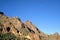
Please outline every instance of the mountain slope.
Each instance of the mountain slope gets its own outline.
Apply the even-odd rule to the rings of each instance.
[[[6,16],[6,14],[5,16],[3,12],[0,12],[0,40],[60,40],[60,35],[57,33],[50,35],[48,35],[39,30],[37,27],[32,24],[33,23],[28,20],[27,21],[23,23],[18,17],[14,17],[12,18]]]

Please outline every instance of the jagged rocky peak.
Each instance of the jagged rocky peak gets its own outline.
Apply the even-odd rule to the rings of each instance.
[[[2,12],[0,12],[0,17],[4,16],[6,15]]]
[[[56,32],[52,35],[54,35],[58,36],[59,34],[60,33]]]
[[[1,15],[4,15],[4,13],[2,12],[0,12]]]
[[[31,24],[33,23],[29,20],[25,21],[25,23]]]
[[[4,12],[0,12],[0,15],[6,17],[7,17],[9,16],[5,16]],[[16,19],[20,21],[21,21],[20,18],[19,18],[16,16],[11,19]],[[10,16],[9,18],[11,18]]]
[[[28,20],[24,22],[22,22],[20,18],[16,17],[12,17],[12,18],[5,16],[6,15],[2,12],[0,12],[0,40],[3,40],[1,39],[6,40],[19,40],[17,39],[22,40],[60,40],[60,37],[58,33],[57,32],[51,35],[46,34],[39,30],[36,26],[32,24],[32,22]]]
[[[38,34],[42,32],[40,31],[39,30],[34,24],[33,26],[33,23],[31,21],[27,20],[27,21],[23,23],[26,25],[27,25],[27,27],[33,31],[33,32]]]
[[[20,21],[22,20],[16,16],[12,18],[17,19]]]

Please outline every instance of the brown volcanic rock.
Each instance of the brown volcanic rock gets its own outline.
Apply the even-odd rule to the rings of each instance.
[[[33,23],[28,20],[27,21],[23,23],[18,17],[14,17],[12,18],[5,16],[3,12],[0,12],[0,34],[9,33],[9,32],[14,34],[15,36],[20,38],[20,40],[60,40],[60,36],[57,32],[51,35],[46,34],[39,30],[36,26],[32,24]]]

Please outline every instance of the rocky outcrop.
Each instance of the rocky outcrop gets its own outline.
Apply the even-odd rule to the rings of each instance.
[[[56,33],[50,35],[44,33],[41,31],[35,25],[32,24],[32,22],[29,21],[28,19],[27,21],[23,23],[21,20],[21,19],[19,19],[18,17],[13,17],[12,19],[11,17],[8,17],[6,15],[5,16],[3,12],[0,12],[0,40],[2,40],[2,39],[5,40],[6,39],[6,40],[15,40],[16,39],[16,40],[60,40],[60,35],[56,32]],[[9,37],[9,39],[7,39],[6,37]],[[9,37],[9,35],[12,37],[12,38]],[[7,33],[8,35],[6,35]],[[14,35],[12,36],[12,34]],[[4,37],[2,38],[2,37]],[[14,38],[12,39],[12,38]],[[5,35],[5,36],[4,35]],[[13,37],[14,36],[14,37]]]

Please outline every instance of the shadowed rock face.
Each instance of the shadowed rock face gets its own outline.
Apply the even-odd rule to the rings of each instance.
[[[60,35],[57,32],[53,34],[50,35],[48,35],[44,33],[41,31],[35,25],[32,24],[32,22],[30,22],[29,20],[25,22],[24,23],[18,17],[13,17],[13,18],[11,18],[4,15],[4,13],[3,12],[0,12],[0,40],[60,40]],[[2,38],[2,37],[4,37]],[[6,37],[8,37],[6,38]],[[7,38],[9,38],[7,39]],[[8,35],[7,35],[8,34]]]
[[[4,15],[3,11],[2,13],[1,11],[0,14]]]

